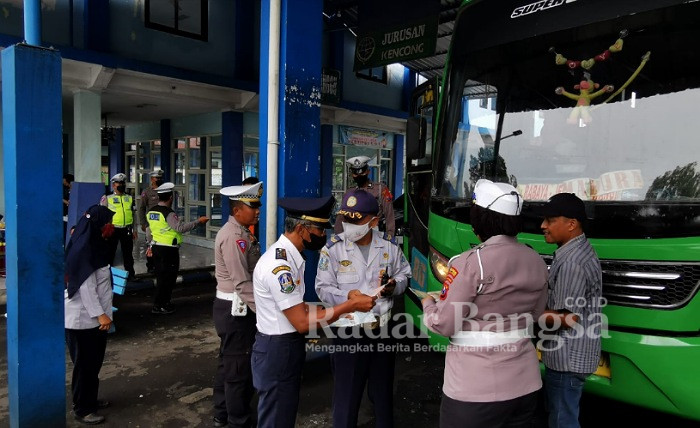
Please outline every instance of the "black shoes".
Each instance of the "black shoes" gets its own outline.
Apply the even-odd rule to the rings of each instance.
[[[175,311],[170,304],[167,304],[163,306],[154,305],[151,312],[153,314],[164,315],[171,314]]]
[[[95,413],[90,413],[90,414],[83,416],[79,416],[76,414],[74,414],[75,419],[80,422],[86,424],[91,425],[95,425],[103,423],[105,421],[105,417],[101,415],[99,415]]]
[[[228,425],[227,421],[228,420],[217,417],[213,417],[213,426],[218,428],[225,427]]]

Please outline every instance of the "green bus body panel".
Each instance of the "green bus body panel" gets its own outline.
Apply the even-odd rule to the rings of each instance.
[[[614,399],[694,419],[700,421],[700,407],[698,399],[700,395],[700,372],[698,363],[700,355],[700,337],[678,338],[643,335],[610,331],[610,337],[601,339],[603,352],[608,352],[610,357],[611,379],[591,376],[586,384],[586,391]]]
[[[700,299],[697,294],[684,306],[674,310],[637,308],[611,305],[604,307],[603,312],[607,317],[610,330],[602,339],[602,349],[610,355],[611,379],[591,375],[586,384],[586,391],[614,399],[694,419],[700,420],[700,334]],[[698,261],[700,257],[700,238],[679,238],[673,239],[638,240],[616,240],[592,239],[591,243],[601,259],[671,261]],[[465,251],[479,243],[470,226],[430,213],[429,239],[432,247],[448,258]],[[528,244],[541,254],[552,254],[556,246],[545,243],[542,235],[522,234],[517,238],[522,242]],[[405,300],[406,310],[416,325],[422,324],[422,310],[408,296]],[[430,344],[442,350],[450,342],[444,337],[430,332]],[[427,287],[429,291],[442,290],[442,285],[434,276],[429,266]],[[657,331],[656,335],[616,331],[616,326]],[[672,337],[674,332],[681,332],[691,337]],[[669,331],[669,336],[662,335]]]

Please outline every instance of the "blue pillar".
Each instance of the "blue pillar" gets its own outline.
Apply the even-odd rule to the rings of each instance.
[[[302,196],[317,197],[321,195],[321,175],[320,106],[322,21],[323,0],[281,0],[280,56],[279,133],[278,197],[298,197]],[[267,143],[268,71],[269,63],[267,58],[269,41],[268,28],[269,22],[270,0],[263,0],[261,15],[260,125],[261,169],[266,168],[267,156],[263,156]],[[306,252],[307,266],[315,267],[318,259],[317,253]],[[307,284],[314,284],[315,268],[308,268],[306,272],[305,280]],[[277,233],[283,230],[284,213],[278,210]],[[315,300],[315,295],[312,285],[306,292]],[[261,229],[261,237],[266,232]]]
[[[320,196],[320,164],[319,159],[321,152],[320,133],[321,42],[322,38],[322,18],[309,19],[315,17],[322,17],[322,0],[306,0],[300,1],[282,0],[282,22],[280,56],[280,163],[280,196]]]
[[[404,165],[403,164],[405,143],[403,135],[396,134],[394,141],[394,149],[392,154],[394,162],[393,163],[394,183],[393,194],[395,198],[398,198],[403,192]]]
[[[238,112],[228,111],[222,113],[222,187],[236,185],[240,185],[242,180],[243,156],[243,114]],[[229,205],[228,198],[222,198],[222,225],[227,221],[229,214]]]
[[[278,134],[279,146],[278,185],[278,197],[292,196],[320,196],[320,106],[322,15],[322,0],[281,0],[280,56],[279,127]],[[270,0],[263,0],[261,11],[261,48],[259,125],[261,180],[268,181],[265,170],[267,163],[268,83],[268,62]],[[282,233],[284,212],[278,210],[277,234]],[[261,240],[264,248],[267,244],[264,240],[264,219],[267,213],[261,215]]]
[[[333,125],[321,125],[321,181],[320,179],[321,187],[321,196],[329,196],[332,194],[333,152]]]
[[[111,177],[118,173],[125,173],[124,161],[125,145],[124,128],[114,128],[114,132],[108,142],[109,160],[109,177]]]
[[[268,114],[268,108],[269,84],[268,73],[270,68],[268,51],[270,44],[269,30],[270,20],[270,0],[262,0],[261,5],[260,34],[260,67],[259,90],[259,169],[258,179],[268,184],[267,170],[267,150],[268,132],[267,127],[269,119]],[[268,214],[265,208],[268,195],[265,191],[261,201],[263,209],[261,211],[259,221],[260,235],[259,233],[261,247],[264,251],[273,242],[267,243],[266,233],[266,219]],[[282,211],[278,209],[278,215],[283,215]]]
[[[416,87],[417,81],[417,73],[414,71],[404,67],[404,74],[402,88],[402,98],[401,109],[410,113],[408,114],[411,115],[415,113],[410,111],[410,107],[411,99],[413,91]]]
[[[320,158],[321,154],[320,125],[320,109],[322,18],[323,4],[322,0],[306,0],[302,1],[282,0],[282,20],[280,55],[280,87],[283,94],[280,104],[280,144],[279,169],[282,173],[279,187],[281,196],[321,196],[320,180],[321,176]],[[314,288],[318,252],[305,251],[306,261],[305,283],[309,285],[305,294],[305,301],[318,301]],[[278,216],[278,231],[282,230],[284,217]]]
[[[62,167],[59,161],[61,154],[61,57],[58,51],[17,44],[2,51],[2,104],[6,211],[7,271],[7,338],[10,427],[45,426],[65,427],[65,354],[63,292],[64,288],[61,189]],[[36,158],[40,152],[43,161]]]
[[[174,179],[171,175],[172,142],[171,131],[171,121],[168,119],[164,119],[160,121],[161,153],[161,168],[164,172],[164,181],[168,182]]]
[[[41,0],[24,0],[24,37],[28,45],[41,46]]]

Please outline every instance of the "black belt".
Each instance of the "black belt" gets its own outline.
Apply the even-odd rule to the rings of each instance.
[[[302,339],[305,337],[302,333],[296,332],[285,333],[285,334],[270,335],[259,332],[256,333],[256,334],[266,338],[269,338],[273,340],[285,340],[298,339]]]

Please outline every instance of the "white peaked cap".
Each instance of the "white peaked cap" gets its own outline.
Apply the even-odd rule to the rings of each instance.
[[[122,182],[126,181],[126,175],[123,173],[116,173],[111,179],[112,182]]]
[[[349,158],[347,161],[351,168],[361,168],[367,165],[371,158],[366,156],[354,156],[356,157]]]
[[[519,215],[522,209],[523,203],[522,197],[512,185],[504,183],[495,183],[486,179],[479,179],[474,188],[473,200],[475,204],[486,209],[503,214],[513,216]]]
[[[172,192],[174,187],[175,187],[174,183],[170,182],[166,182],[161,185],[155,189],[157,193],[165,193]]]
[[[224,187],[220,191],[221,194],[228,197],[232,200],[240,200],[246,202],[259,202],[263,192],[263,187],[262,189],[263,182],[259,182],[251,185],[241,185]]]

